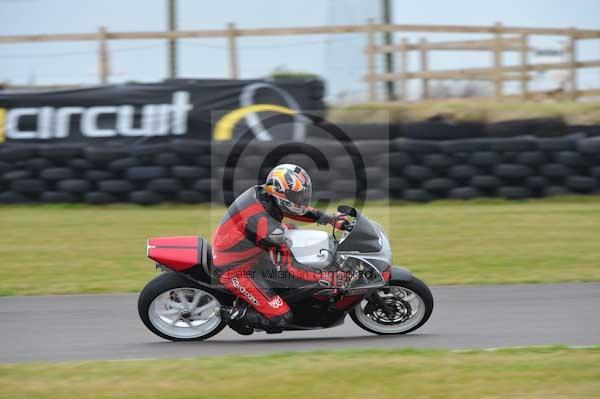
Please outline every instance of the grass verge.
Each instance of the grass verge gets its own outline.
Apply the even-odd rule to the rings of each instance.
[[[508,101],[500,102],[491,100],[473,99],[456,99],[454,100],[436,100],[411,103],[372,103],[358,104],[346,107],[331,108],[328,112],[328,119],[336,123],[385,123],[390,122],[399,123],[423,120],[438,115],[445,115],[457,120],[463,120],[485,122],[495,122],[516,119],[543,118],[560,118],[571,124],[600,124],[600,102],[575,102],[569,101],[535,102]]]
[[[408,266],[414,273],[430,284],[546,283],[557,282],[600,281],[600,265],[597,240],[600,235],[600,197],[576,197],[572,198],[510,202],[497,200],[473,202],[440,202],[423,205],[370,205],[364,211],[371,219],[383,222],[390,236],[396,263]],[[0,206],[0,257],[4,260],[0,265],[0,295],[66,294],[139,291],[155,273],[152,262],[145,257],[145,239],[154,236],[185,235],[203,235],[209,238],[224,209],[212,209],[207,206],[175,206],[141,207],[125,205],[102,207],[72,205],[68,206]]]
[[[453,398],[591,398],[600,396],[600,348],[576,349],[554,347],[507,350],[460,352],[421,350],[374,350],[276,354],[257,356],[235,356],[200,359],[182,359],[119,361],[101,361],[70,363],[0,365],[0,398],[79,398],[256,398],[267,399],[321,397],[338,398]]]

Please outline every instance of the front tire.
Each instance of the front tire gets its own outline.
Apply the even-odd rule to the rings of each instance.
[[[219,311],[224,299],[222,294],[217,291],[199,285],[175,272],[164,272],[153,279],[143,289],[138,299],[138,312],[142,321],[147,328],[159,337],[173,341],[197,341],[209,338],[217,334],[226,326],[226,322],[221,318]]]
[[[362,300],[350,313],[352,320],[361,328],[372,333],[382,335],[396,335],[409,333],[419,328],[426,323],[432,313],[434,301],[430,290],[424,282],[414,276],[411,281],[390,281],[389,285],[379,289],[388,308],[395,311],[393,316],[388,315],[376,301]]]

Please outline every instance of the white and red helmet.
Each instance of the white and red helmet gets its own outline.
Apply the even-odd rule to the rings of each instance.
[[[265,185],[266,192],[272,196],[281,209],[290,213],[297,215],[302,215],[306,213],[306,209],[310,203],[312,194],[312,185],[310,177],[304,169],[294,164],[281,164],[272,169],[267,177]]]

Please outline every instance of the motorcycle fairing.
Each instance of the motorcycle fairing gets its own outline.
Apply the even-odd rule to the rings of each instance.
[[[328,233],[316,230],[307,230],[294,229],[285,231],[285,237],[289,244],[291,251],[296,261],[307,266],[322,270],[329,266],[333,261],[335,248],[333,242]]]
[[[159,263],[176,271],[183,271],[202,263],[203,259],[204,240],[198,236],[177,236],[173,237],[168,237],[152,238],[147,241],[147,253],[148,257]]]

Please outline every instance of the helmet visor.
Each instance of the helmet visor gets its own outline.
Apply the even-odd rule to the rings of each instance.
[[[286,192],[288,200],[297,206],[302,207],[307,207],[310,203],[312,194],[311,189],[307,189],[300,191],[290,191]]]

